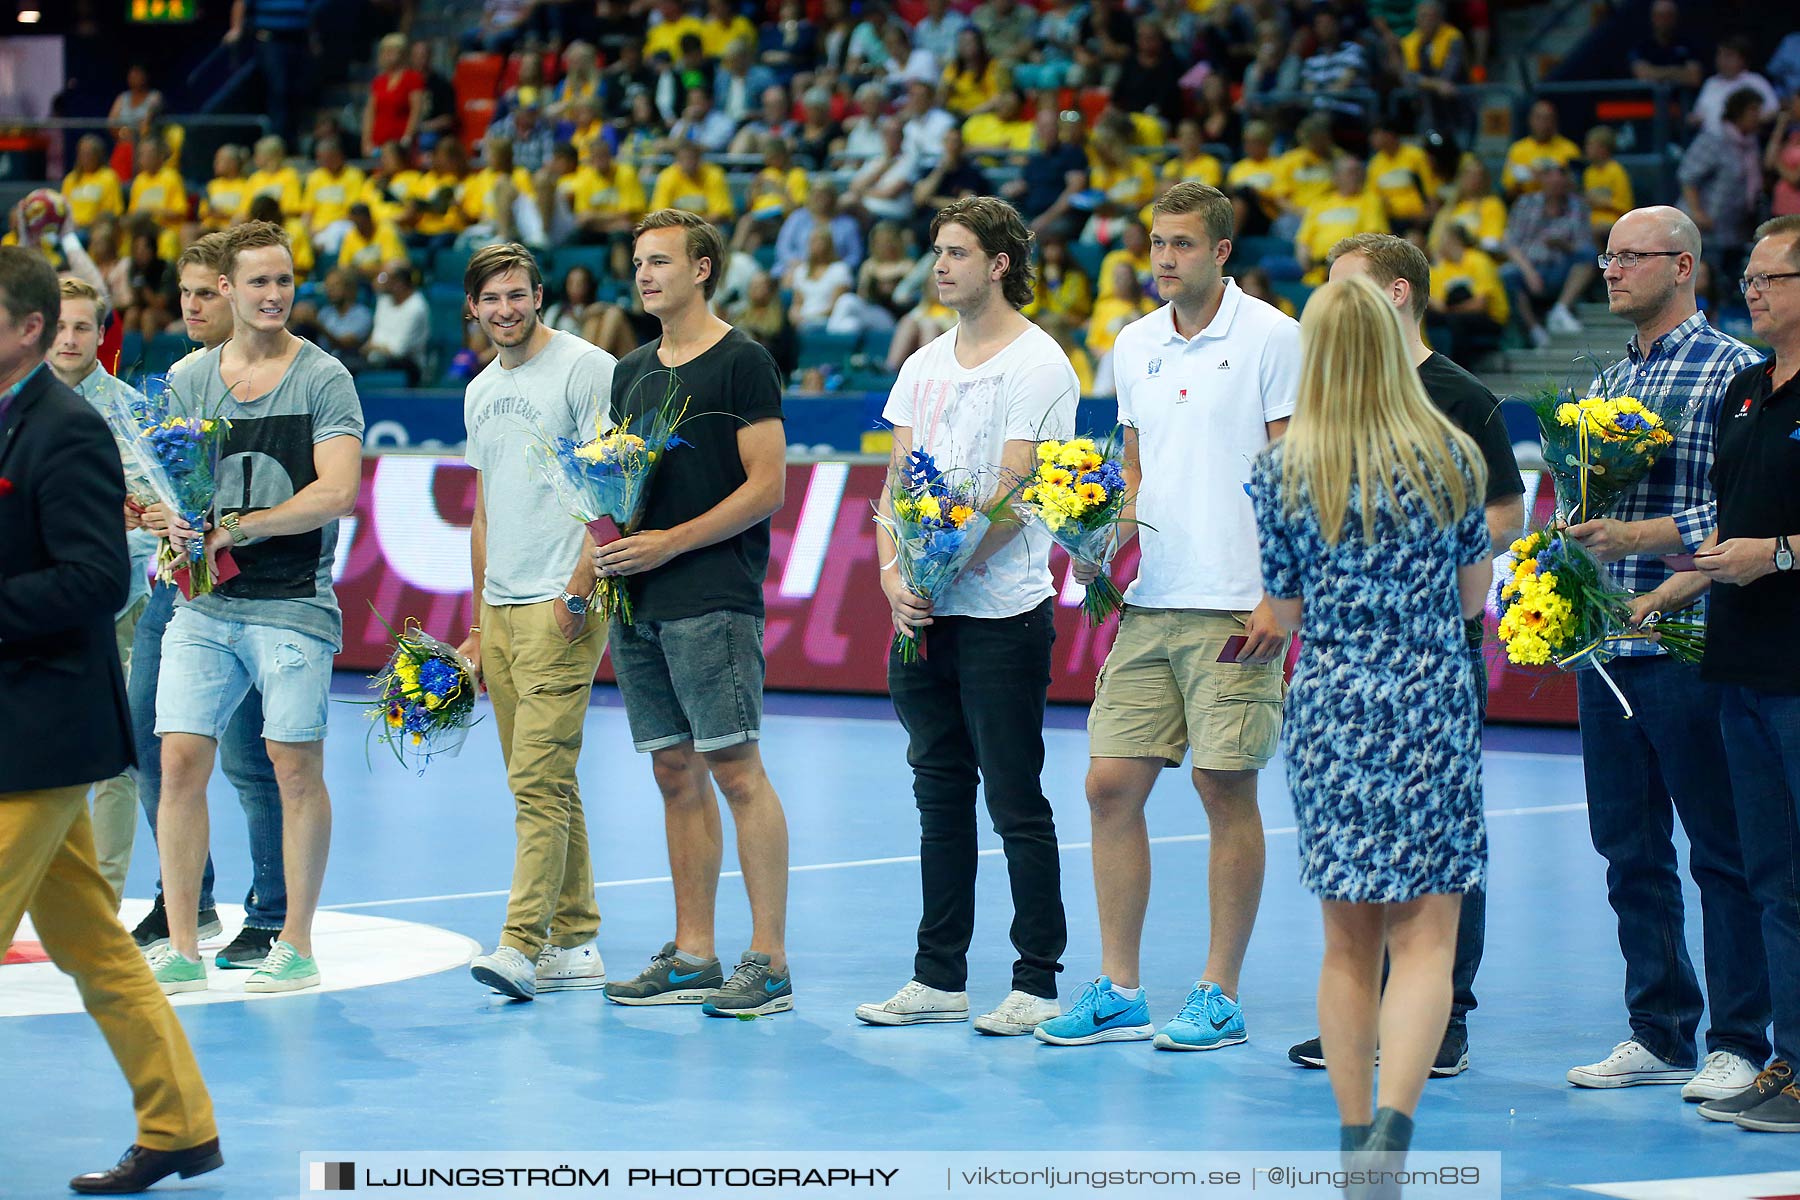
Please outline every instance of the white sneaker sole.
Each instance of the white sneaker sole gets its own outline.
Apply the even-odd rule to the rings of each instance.
[[[1204,1045],[1189,1044],[1181,1042],[1163,1033],[1158,1033],[1154,1039],[1155,1049],[1173,1051],[1208,1051],[1248,1043],[1247,1033],[1235,1035]]]
[[[1724,1099],[1739,1094],[1755,1082],[1753,1078],[1737,1086],[1725,1086],[1691,1081],[1682,1088],[1681,1095],[1683,1100],[1696,1103]]]
[[[1046,1044],[1061,1046],[1076,1046],[1115,1042],[1151,1040],[1156,1034],[1152,1025],[1121,1027],[1103,1030],[1073,1038],[1065,1038],[1049,1033],[1040,1025],[1033,1031],[1036,1039]]]
[[[260,981],[253,979],[246,982],[244,989],[246,993],[262,994],[291,992],[320,987],[320,976],[314,975],[303,979],[293,980],[268,980]]]
[[[1429,1078],[1447,1078],[1454,1077],[1468,1070],[1470,1062],[1468,1054],[1465,1052],[1456,1063],[1449,1067],[1441,1068],[1434,1065],[1429,1071]]]
[[[703,1003],[711,993],[711,989],[705,990],[673,991],[647,997],[623,997],[607,992],[606,999],[614,1003],[626,1006],[695,1005]]]
[[[861,1005],[853,1012],[857,1019],[872,1025],[893,1027],[927,1023],[950,1023],[970,1020],[968,1010],[926,1010],[914,1012],[897,1013],[872,1005]]]
[[[502,972],[484,965],[471,965],[470,975],[479,983],[502,995],[519,1000],[532,1000],[535,995],[535,981],[526,984]],[[250,990],[248,983],[245,990]]]
[[[1692,1079],[1691,1072],[1684,1070],[1660,1071],[1644,1071],[1615,1075],[1601,1075],[1578,1067],[1567,1072],[1567,1082],[1578,1087],[1593,1089],[1609,1089],[1649,1085],[1683,1085]]]
[[[557,978],[538,977],[536,981],[536,991],[540,993],[575,990],[589,990],[603,988],[607,982],[605,974],[594,976],[588,976]]]
[[[975,1030],[991,1036],[1022,1036],[1032,1034],[1041,1022],[1037,1022],[1028,1024],[997,1019],[988,1014],[974,1019],[972,1023]],[[1053,1014],[1042,1019],[1049,1020],[1061,1014]]]
[[[1702,1118],[1711,1121],[1731,1124],[1736,1123],[1738,1113],[1720,1112],[1701,1107],[1697,1111]]]
[[[767,1001],[762,1005],[746,1009],[719,1009],[704,1004],[702,1010],[704,1015],[717,1018],[745,1018],[769,1015],[790,1011],[794,1008],[792,996],[785,996]]]
[[[207,990],[209,985],[207,979],[203,977],[199,979],[175,981],[158,981],[158,985],[163,994],[172,995]]]

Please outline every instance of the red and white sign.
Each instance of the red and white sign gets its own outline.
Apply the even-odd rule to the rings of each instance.
[[[770,569],[765,587],[767,682],[770,689],[883,693],[891,627],[877,578],[872,507],[884,478],[882,466],[823,462],[788,466],[787,503],[773,520]],[[370,603],[393,626],[412,616],[432,635],[455,642],[473,621],[468,530],[475,496],[475,475],[460,459],[392,454],[366,460],[359,508],[339,532],[338,593],[345,620],[345,645],[338,667],[373,671],[385,663],[391,648],[387,630],[370,610]],[[1050,699],[1071,702],[1091,701],[1095,678],[1110,646],[1117,622],[1089,629],[1079,612],[1080,588],[1070,580],[1066,555],[1053,551],[1052,568],[1061,585]],[[1565,675],[1526,670],[1508,664],[1490,644],[1490,716],[1496,720],[1574,723],[1574,680]],[[1132,545],[1113,564],[1121,586],[1134,575],[1138,552]],[[601,678],[610,678],[610,662],[602,662]]]

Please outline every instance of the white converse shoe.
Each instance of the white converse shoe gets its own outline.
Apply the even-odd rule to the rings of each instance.
[[[1691,1069],[1672,1066],[1633,1040],[1619,1043],[1607,1058],[1599,1062],[1573,1068],[1566,1075],[1568,1083],[1585,1088],[1612,1088],[1656,1084],[1684,1084],[1694,1075]]]
[[[861,1004],[855,1010],[855,1016],[863,1022],[876,1025],[895,1026],[923,1023],[963,1021],[968,1019],[968,1001],[966,992],[950,992],[928,987],[914,980],[909,982],[891,998],[879,1004]]]
[[[1708,1054],[1700,1069],[1682,1088],[1681,1095],[1684,1100],[1695,1102],[1723,1099],[1737,1094],[1754,1084],[1761,1068],[1741,1056],[1729,1051],[1720,1050]]]
[[[491,955],[481,955],[474,958],[470,965],[471,974],[475,980],[504,995],[520,1000],[534,1000],[536,988],[534,965],[515,947],[501,944]]]
[[[595,939],[577,946],[565,948],[546,942],[540,952],[535,965],[535,988],[538,993],[559,991],[603,988],[606,982],[605,968]]]
[[[1062,1014],[1058,1001],[1014,990],[992,1011],[974,1019],[973,1027],[982,1033],[999,1036],[1018,1036],[1031,1034],[1039,1024]]]

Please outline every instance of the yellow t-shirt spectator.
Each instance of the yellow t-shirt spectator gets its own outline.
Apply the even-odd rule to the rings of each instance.
[[[1430,269],[1430,295],[1437,303],[1446,303],[1451,289],[1457,285],[1466,286],[1472,294],[1485,300],[1487,314],[1498,324],[1505,326],[1510,314],[1510,308],[1505,289],[1493,260],[1481,250],[1468,247],[1458,263],[1437,262]]]
[[[229,226],[233,217],[246,210],[252,194],[247,177],[239,176],[235,178],[216,177],[207,183],[201,199],[201,217],[203,226],[210,231],[223,230]]]
[[[754,49],[759,39],[756,27],[744,16],[739,14],[728,23],[722,23],[710,18],[700,22],[699,36],[702,40],[706,56],[710,58],[721,58],[731,41],[740,39],[747,41]]]
[[[320,230],[348,216],[349,208],[360,196],[365,184],[365,176],[359,168],[347,166],[335,176],[329,174],[322,168],[315,168],[307,177],[302,204],[313,230]]]
[[[120,216],[124,211],[124,193],[118,176],[110,167],[103,165],[92,173],[69,172],[63,181],[62,192],[69,205],[72,222],[77,228],[85,228],[102,216]]]
[[[1463,41],[1463,36],[1457,29],[1445,24],[1440,26],[1427,45],[1422,31],[1416,28],[1401,39],[1401,47],[1406,68],[1409,72],[1433,74],[1440,70],[1454,48]]]
[[[1103,162],[1094,164],[1089,170],[1089,187],[1104,193],[1108,201],[1124,212],[1135,212],[1154,199],[1156,186],[1155,176],[1149,163],[1141,157],[1134,156],[1116,169]]]
[[[1581,180],[1582,190],[1591,207],[1591,224],[1594,229],[1604,231],[1634,207],[1633,190],[1628,173],[1615,158],[1604,163],[1590,165],[1584,169]]]
[[[355,271],[366,276],[372,276],[388,261],[403,260],[409,258],[397,229],[391,221],[377,218],[372,235],[366,240],[353,225],[342,240],[336,262],[339,267]]]
[[[1312,202],[1330,193],[1333,189],[1333,160],[1320,156],[1307,147],[1300,145],[1275,159],[1279,173],[1281,194],[1286,204],[1303,214]]]
[[[558,191],[566,196],[572,214],[578,219],[592,215],[636,217],[646,212],[644,191],[636,170],[626,164],[614,162],[609,176],[604,176],[591,165],[584,165],[558,182]]]
[[[1022,120],[1006,121],[993,112],[975,114],[964,122],[962,129],[965,145],[971,152],[1024,152],[1030,149],[1033,133],[1031,123]]]
[[[303,191],[298,173],[291,167],[285,165],[273,171],[254,171],[248,178],[248,189],[245,194],[242,214],[247,216],[250,203],[258,196],[267,195],[273,196],[279,203],[284,217],[299,216],[303,210]]]
[[[1217,188],[1225,177],[1222,165],[1216,157],[1204,152],[1191,159],[1172,158],[1162,167],[1161,176],[1167,182],[1194,181]]]
[[[470,223],[497,220],[498,214],[495,208],[495,194],[498,185],[506,176],[494,169],[485,168],[472,175],[465,181],[461,196],[463,210]],[[509,179],[519,195],[535,197],[535,188],[530,173],[521,167],[514,167]]]
[[[1022,311],[1027,317],[1036,317],[1041,314],[1060,316],[1074,323],[1084,322],[1091,314],[1093,302],[1091,285],[1085,275],[1077,269],[1064,270],[1055,286],[1051,286],[1043,274],[1039,273],[1034,282],[1034,297]]]
[[[791,166],[785,173],[774,167],[766,167],[758,173],[752,186],[753,201],[749,210],[754,214],[791,212],[804,206],[810,193],[810,185],[805,169]]]
[[[1581,150],[1575,143],[1565,137],[1559,135],[1547,143],[1541,143],[1528,136],[1513,143],[1506,153],[1503,168],[1503,186],[1509,195],[1526,194],[1537,190],[1536,171],[1543,163],[1552,161],[1565,165],[1581,157]]]
[[[1506,205],[1498,196],[1488,195],[1475,200],[1464,200],[1450,207],[1442,216],[1459,224],[1482,249],[1499,248],[1504,242],[1507,213]]]
[[[163,228],[172,228],[180,225],[186,218],[188,210],[186,185],[179,173],[172,165],[166,165],[154,174],[139,173],[132,182],[127,212],[133,215],[146,215],[154,217]]]
[[[370,208],[371,214],[378,223],[383,220],[398,221],[404,212],[407,199],[423,193],[419,190],[427,173],[408,168],[383,181],[372,177],[366,178],[358,198]]]
[[[1149,278],[1153,267],[1147,250],[1141,257],[1133,257],[1128,250],[1121,248],[1108,253],[1103,259],[1098,274],[1100,282],[1096,300],[1114,298],[1117,294],[1111,283],[1115,265],[1120,262],[1129,263],[1140,284]]]
[[[1326,281],[1326,258],[1332,246],[1345,237],[1364,232],[1387,233],[1390,227],[1382,201],[1376,193],[1366,190],[1358,196],[1344,196],[1335,192],[1312,203],[1306,210],[1296,237],[1296,247],[1305,251],[1310,268],[1303,281],[1316,287]]]
[[[465,219],[464,196],[471,177],[461,178],[452,175],[427,172],[420,176],[408,198],[418,203],[420,213],[415,229],[420,235],[430,236],[460,232],[469,222]]]
[[[657,174],[650,209],[679,208],[703,214],[722,213],[735,214],[735,207],[723,169],[716,164],[702,162],[699,179],[689,178],[677,164],[671,164]]]
[[[961,73],[954,63],[944,69],[942,80],[947,92],[943,105],[955,114],[964,115],[990,102],[998,92],[1000,79],[998,62],[990,60],[983,72],[978,76]]]
[[[1419,146],[1402,143],[1392,155],[1378,152],[1369,159],[1367,174],[1370,186],[1381,198],[1390,217],[1395,220],[1414,221],[1422,219],[1426,211],[1428,198],[1436,194],[1439,184],[1429,158]]]
[[[1260,196],[1260,205],[1266,217],[1273,218],[1279,214],[1284,193],[1282,172],[1278,160],[1272,157],[1253,159],[1246,157],[1235,162],[1226,173],[1224,191],[1234,195],[1239,189],[1250,188]]]
[[[691,33],[705,40],[705,26],[699,19],[691,16],[684,16],[674,21],[665,21],[650,27],[645,39],[644,56],[647,60],[660,52],[667,54],[671,61],[680,61],[680,41],[684,35]]]
[[[1112,349],[1118,334],[1126,325],[1154,310],[1155,306],[1147,297],[1140,296],[1128,299],[1115,295],[1109,295],[1096,300],[1087,328],[1086,348],[1091,355],[1104,355]]]
[[[574,129],[571,133],[569,139],[571,145],[577,153],[578,160],[585,162],[588,156],[588,148],[596,138],[602,136],[605,130],[605,122],[596,119],[588,125]]]

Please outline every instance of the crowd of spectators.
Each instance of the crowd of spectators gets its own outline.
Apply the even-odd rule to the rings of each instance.
[[[1432,327],[1455,358],[1473,363],[1508,336],[1536,340],[1580,328],[1575,312],[1611,222],[1636,203],[1679,200],[1706,233],[1715,278],[1763,214],[1800,211],[1800,34],[1789,35],[1758,74],[1745,41],[1721,41],[1709,76],[1683,37],[1676,0],[1658,0],[1631,72],[1687,91],[1691,138],[1679,160],[1679,196],[1637,195],[1609,125],[1563,133],[1556,104],[1530,105],[1524,134],[1493,164],[1464,148],[1490,46],[1485,0],[1140,0],[994,0],[974,6],[927,0],[771,0],[766,9],[717,0],[692,9],[678,0],[491,0],[460,48],[383,36],[360,112],[324,113],[298,148],[272,136],[194,163],[141,68],[113,107],[120,138],[84,137],[62,189],[127,326],[147,337],[180,327],[168,263],[198,234],[259,214],[287,224],[307,287],[295,320],[343,360],[430,381],[477,368],[479,338],[434,348],[424,291],[478,245],[513,239],[547,252],[553,323],[622,354],[647,327],[630,285],[628,230],[646,210],[671,206],[702,212],[730,235],[718,303],[794,370],[809,339],[824,338],[874,369],[894,365],[950,322],[929,286],[928,221],[938,207],[968,193],[1002,194],[1019,208],[1040,240],[1039,281],[1031,315],[1075,353],[1085,387],[1106,389],[1106,354],[1118,329],[1157,302],[1145,233],[1149,205],[1177,179],[1197,179],[1224,188],[1237,206],[1240,279],[1288,307],[1321,277],[1328,247],[1351,232],[1391,230],[1414,239],[1432,256]]]

